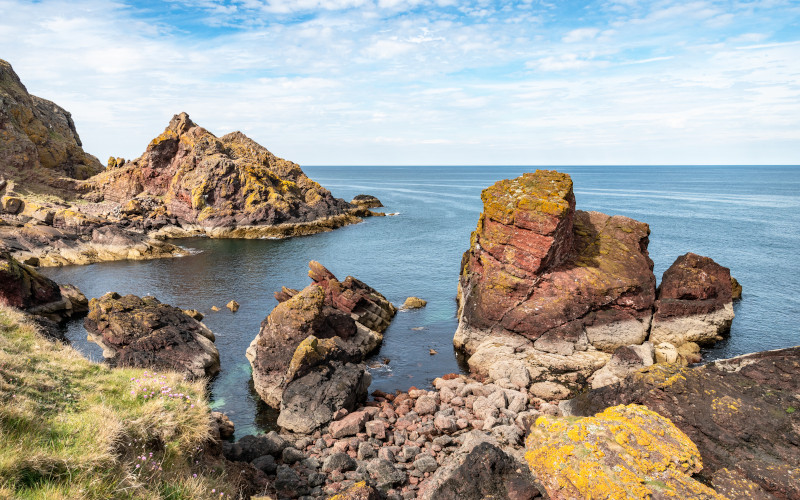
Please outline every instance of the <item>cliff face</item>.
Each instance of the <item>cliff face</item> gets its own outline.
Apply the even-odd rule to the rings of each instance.
[[[110,159],[108,170],[92,180],[93,188],[107,200],[122,203],[137,198],[156,211],[161,208],[171,215],[189,223],[211,228],[308,222],[334,216],[341,216],[354,208],[349,203],[333,197],[330,192],[306,176],[297,164],[277,157],[240,132],[233,132],[219,138],[191,121],[185,112],[174,117],[163,133],[151,141],[143,155],[134,160]]]
[[[67,187],[71,184],[66,179],[85,179],[101,171],[103,167],[95,157],[83,151],[81,142],[70,114],[55,103],[29,94],[8,62],[0,59],[0,174],[34,192],[43,187]]]

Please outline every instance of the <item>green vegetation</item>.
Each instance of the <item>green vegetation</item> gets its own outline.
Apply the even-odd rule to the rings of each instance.
[[[160,374],[138,369],[113,369],[86,360],[70,347],[43,339],[19,311],[0,305],[0,498],[43,499],[105,498],[188,499],[229,497],[222,462],[205,454],[204,446],[213,431],[203,382],[189,382],[173,372]]]

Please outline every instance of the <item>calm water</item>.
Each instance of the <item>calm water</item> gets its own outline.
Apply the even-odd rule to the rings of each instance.
[[[387,212],[399,212],[399,216],[375,218],[328,233],[285,240],[181,240],[178,244],[201,251],[189,257],[142,262],[120,262],[44,270],[54,280],[78,285],[88,297],[97,297],[108,291],[157,296],[161,301],[184,308],[196,308],[206,314],[205,322],[216,334],[223,369],[211,387],[214,405],[234,420],[238,436],[270,428],[275,418],[252,390],[250,367],[243,353],[258,331],[260,323],[276,304],[273,293],[283,285],[299,289],[307,285],[307,261],[318,260],[341,279],[353,274],[399,305],[407,296],[416,295],[429,301],[426,309],[399,313],[386,333],[382,348],[372,361],[390,358],[389,364],[373,369],[373,388],[388,391],[429,384],[435,376],[460,370],[451,342],[456,325],[454,300],[461,259],[482,208],[480,191],[500,179],[513,177],[534,169],[522,167],[305,167],[306,173],[338,196],[348,200],[363,192],[381,198]],[[729,268],[744,287],[744,298],[735,307],[736,314],[730,338],[707,352],[711,359],[800,344],[800,297],[795,288],[800,274],[796,267],[800,237],[800,167],[560,167],[573,177],[578,208],[628,216],[651,224],[650,252],[658,279],[676,257],[689,251],[709,256]],[[93,359],[101,359],[99,347],[86,341],[81,321],[69,325],[68,335],[77,348]],[[223,307],[232,298],[242,305],[235,315]],[[216,304],[222,311],[210,312]],[[430,356],[431,347],[439,354]]]

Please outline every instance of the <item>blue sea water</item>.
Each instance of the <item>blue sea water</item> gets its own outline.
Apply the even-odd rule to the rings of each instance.
[[[371,360],[374,389],[389,391],[427,385],[436,376],[461,370],[451,339],[457,326],[455,296],[461,258],[482,208],[480,191],[500,179],[516,177],[532,167],[304,167],[306,173],[337,196],[348,200],[360,193],[376,195],[395,216],[374,218],[328,233],[282,240],[181,240],[177,243],[200,252],[184,258],[137,262],[120,262],[46,269],[50,278],[79,286],[89,298],[112,292],[156,295],[161,301],[184,308],[195,308],[207,314],[204,321],[216,334],[223,372],[211,383],[212,404],[235,421],[238,436],[272,428],[275,416],[253,391],[249,364],[243,355],[265,316],[277,305],[272,293],[284,286],[300,289],[308,284],[307,261],[318,260],[341,279],[351,274],[377,289],[396,305],[413,294],[429,301],[425,309],[399,313],[387,331],[382,348]],[[651,229],[649,250],[658,279],[678,256],[690,251],[711,257],[728,268],[744,287],[744,298],[734,305],[736,315],[730,337],[705,352],[708,360],[800,344],[797,256],[800,248],[800,167],[585,166],[557,168],[573,176],[578,209],[623,215],[648,223]],[[87,341],[81,321],[68,324],[68,335],[75,346],[90,358],[101,360],[101,350]],[[235,315],[223,307],[232,298],[242,307]],[[212,305],[223,309],[212,313]]]

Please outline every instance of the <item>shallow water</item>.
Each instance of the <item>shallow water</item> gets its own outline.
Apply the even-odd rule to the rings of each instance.
[[[89,297],[97,297],[108,291],[156,296],[163,302],[204,312],[206,325],[216,334],[223,372],[211,383],[213,406],[227,413],[236,424],[237,436],[271,428],[275,417],[253,392],[249,364],[243,354],[258,331],[260,323],[276,304],[273,293],[284,286],[300,289],[308,284],[307,261],[318,260],[341,279],[350,274],[373,286],[398,306],[410,294],[429,300],[426,309],[399,313],[387,331],[382,348],[372,359],[373,389],[388,391],[429,384],[434,377],[459,370],[459,363],[451,342],[457,324],[455,295],[461,257],[482,208],[480,191],[494,182],[534,169],[523,167],[306,167],[304,172],[338,196],[348,200],[360,193],[376,195],[395,216],[375,218],[328,233],[282,240],[178,240],[178,244],[200,252],[184,258],[137,262],[120,262],[46,269],[45,273],[56,281],[75,284]],[[707,360],[800,344],[800,299],[794,288],[800,274],[794,265],[800,245],[800,167],[558,167],[573,176],[578,209],[630,216],[651,225],[650,252],[658,279],[678,256],[689,251],[709,256],[728,268],[744,287],[744,298],[734,306],[736,314],[730,337],[707,352]],[[77,349],[93,359],[101,359],[101,349],[87,341],[81,321],[68,324],[68,335]],[[223,307],[232,298],[242,305],[235,315]],[[221,312],[209,311],[215,304]],[[431,357],[429,348],[439,353]]]

